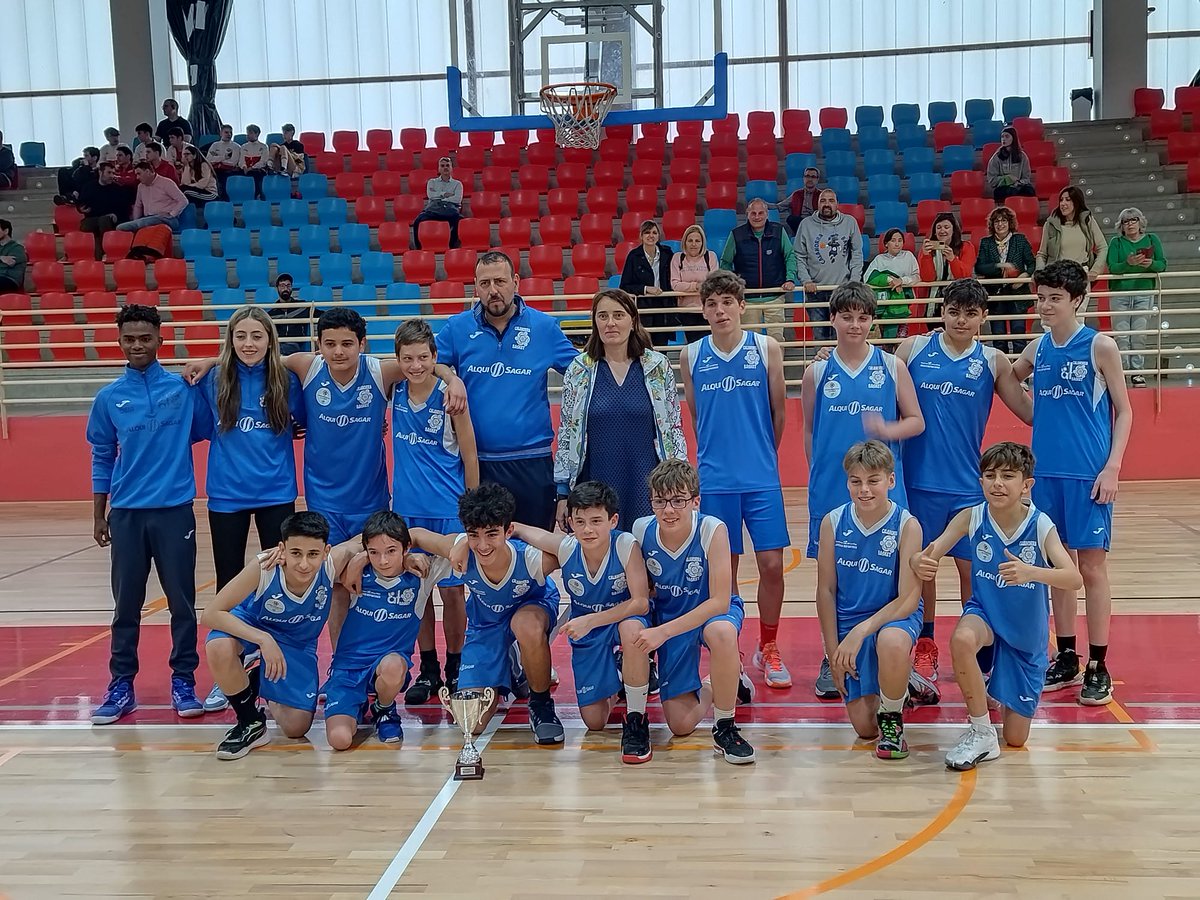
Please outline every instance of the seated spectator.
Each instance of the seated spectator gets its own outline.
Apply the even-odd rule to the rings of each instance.
[[[24,292],[25,273],[27,258],[24,246],[12,238],[12,223],[5,219],[0,219],[0,293]]]
[[[270,145],[270,167],[274,172],[294,177],[304,173],[306,165],[305,158],[305,149],[302,143],[295,139],[295,126],[289,123],[283,125],[281,130],[283,138],[283,143]]]
[[[1009,196],[1037,196],[1032,182],[1031,169],[1027,155],[1021,149],[1016,131],[1012,126],[1002,129],[1000,141],[1001,146],[992,156],[988,163],[986,174],[987,183],[997,205],[1001,205]]]
[[[75,205],[83,187],[96,180],[100,158],[100,150],[95,147],[85,147],[81,158],[77,159],[70,167],[59,168],[57,172],[58,193],[53,198],[54,205]]]
[[[919,259],[919,269],[922,282],[947,282],[972,276],[977,255],[975,247],[968,241],[964,241],[960,224],[951,212],[941,212],[935,218],[928,237],[922,244]],[[926,313],[926,317],[938,317],[940,304],[929,302]],[[931,301],[940,296],[941,287],[931,287],[928,295]]]
[[[292,275],[281,272],[277,277],[275,285],[277,296],[275,303],[267,310],[268,314],[276,323],[276,330],[280,341],[279,350],[284,355],[292,353],[311,352],[312,348],[310,333],[310,309],[306,306],[285,306],[285,304],[298,304],[303,302],[294,292]]]
[[[206,157],[212,167],[218,183],[219,196],[227,200],[227,195],[225,187],[227,179],[231,176],[241,173],[242,147],[233,140],[233,128],[228,125],[222,125],[220,133],[220,140],[213,143],[209,146]]]
[[[99,166],[97,180],[87,185],[81,192],[77,207],[84,217],[79,230],[95,234],[97,260],[103,257],[102,240],[104,232],[113,230],[120,224],[129,220],[132,202],[128,190],[115,182],[116,165],[112,162],[102,162]]]
[[[821,191],[818,186],[820,174],[818,169],[814,167],[807,167],[804,172],[804,186],[775,206],[782,213],[787,212],[786,224],[787,230],[790,236],[794,237],[802,220],[818,210],[818,201]]]
[[[0,190],[12,189],[18,186],[17,164],[11,147],[3,143],[3,132],[0,132]]]
[[[702,338],[707,331],[707,325],[702,313],[699,292],[700,286],[709,273],[719,268],[719,261],[713,251],[707,249],[705,233],[701,225],[691,225],[682,233],[681,252],[672,255],[670,265],[670,282],[671,290],[681,295],[675,299],[679,310],[677,315],[679,324],[684,328],[686,342],[691,343]]]
[[[1018,284],[984,284],[992,299],[989,304],[989,313],[1004,316],[1026,315],[1032,305],[1032,299],[1013,299],[1032,292],[1027,280],[1035,270],[1035,257],[1028,239],[1018,231],[1018,221],[1014,212],[1006,206],[998,206],[988,215],[988,236],[981,239],[974,271],[980,279],[1024,279]],[[1028,329],[1028,321],[1023,319],[990,320],[990,332],[994,335],[1025,335]],[[997,340],[994,345],[1006,354],[1020,354],[1026,344],[1025,340]]]
[[[914,298],[913,286],[920,281],[919,267],[913,254],[905,248],[905,233],[897,228],[892,228],[885,233],[882,243],[884,250],[872,258],[862,279],[873,291],[878,301],[876,317],[879,321],[880,333],[885,343],[894,344],[908,336],[908,323],[888,324],[887,319],[907,318],[911,313],[909,302]]]
[[[252,178],[255,184],[255,193],[256,197],[262,197],[261,189],[263,178],[268,173],[269,155],[269,150],[260,139],[261,130],[257,125],[251,124],[246,127],[247,141],[241,146],[242,156],[241,162],[242,174]]]
[[[109,127],[104,130],[105,144],[99,148],[99,154],[100,162],[110,161],[116,163],[117,148],[120,144],[120,133],[118,129],[114,127]]]
[[[132,207],[136,194],[136,189],[138,184],[133,153],[127,145],[119,145],[117,153],[117,159],[114,168],[114,183],[126,189],[130,207]]]
[[[1155,234],[1146,232],[1146,219],[1139,209],[1131,207],[1121,211],[1119,218],[1119,232],[1108,245],[1107,264],[1109,272],[1114,275],[1136,275],[1141,277],[1111,279],[1110,287],[1113,292],[1141,292],[1110,296],[1110,305],[1114,336],[1120,351],[1134,351],[1122,357],[1124,367],[1132,372],[1131,383],[1132,387],[1146,387],[1146,380],[1142,372],[1145,366],[1146,331],[1149,325],[1149,316],[1154,307],[1155,274],[1165,271],[1166,261],[1161,242]]]
[[[146,156],[143,162],[149,163],[156,173],[170,179],[178,185],[180,178],[180,174],[172,163],[168,162],[163,156],[164,151],[162,145],[155,141],[151,141],[146,145]],[[137,163],[135,167],[141,164]]]
[[[154,135],[153,128],[149,123],[139,123],[135,129],[136,139],[133,151],[133,161],[135,164],[142,161],[146,158],[146,147],[155,139]]]
[[[183,171],[183,163],[182,156],[184,147],[188,146],[184,139],[184,130],[176,126],[170,130],[167,145],[162,157],[174,167],[181,180]]]
[[[178,127],[183,130],[186,142],[190,143],[192,139],[190,123],[178,115],[178,102],[171,98],[163,101],[162,108],[165,118],[159,122],[154,134],[164,144],[168,141],[171,128]]]
[[[169,226],[172,232],[179,232],[179,217],[189,202],[173,179],[157,172],[150,161],[146,160],[136,165],[138,183],[137,196],[133,207],[131,220],[118,226],[118,230],[135,232],[142,228],[163,224]]]
[[[427,182],[427,202],[422,212],[413,220],[412,227],[414,248],[421,249],[418,233],[420,223],[429,220],[448,221],[451,229],[450,247],[455,248],[459,246],[458,233],[458,224],[462,217],[461,208],[463,197],[463,184],[452,176],[452,164],[449,157],[441,157],[438,163],[438,177]]]
[[[656,222],[647,219],[640,226],[641,246],[631,250],[626,258],[619,285],[621,290],[635,297],[642,323],[649,331],[655,347],[667,346],[674,335],[674,329],[678,323],[677,316],[674,312],[664,313],[640,313],[642,309],[670,307],[673,311],[676,305],[676,298],[660,296],[671,286],[671,261],[674,254],[672,248],[660,241],[660,231]],[[671,329],[666,331],[649,330],[658,328]]]
[[[207,202],[217,199],[218,193],[217,179],[211,166],[204,158],[196,147],[190,144],[183,147],[182,154],[183,169],[181,180],[181,190],[191,203],[201,207]]]

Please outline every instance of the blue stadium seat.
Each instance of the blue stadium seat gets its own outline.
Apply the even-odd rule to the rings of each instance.
[[[245,291],[239,288],[229,288],[223,286],[212,291],[211,303],[216,307],[226,307],[213,309],[214,317],[218,322],[225,322],[229,320],[238,306],[244,305],[255,302],[255,296],[253,291]]]
[[[779,210],[771,207],[768,211],[768,221],[778,223],[781,221]]]
[[[291,178],[285,175],[269,175],[263,178],[262,193],[266,200],[277,203],[292,198],[292,185]]]
[[[973,127],[977,121],[988,120],[992,119],[995,110],[994,103],[991,99],[967,99],[964,105],[964,116],[968,127]]]
[[[195,259],[193,263],[193,270],[197,288],[202,291],[213,291],[228,287],[227,265],[225,258],[208,256]]]
[[[183,257],[188,260],[212,255],[212,247],[211,232],[200,229],[183,229],[180,235],[180,244]]]
[[[952,122],[956,121],[958,112],[957,105],[954,101],[930,101],[927,107],[927,115],[928,123],[930,128],[942,122]]]
[[[44,142],[29,141],[23,142],[19,145],[19,153],[23,165],[29,167],[46,167],[46,150]]]
[[[778,186],[776,182],[765,180],[751,180],[746,183],[745,190],[745,197],[747,203],[755,199],[763,199],[769,204],[778,203]]]
[[[348,206],[345,199],[338,197],[326,197],[316,202],[318,222],[329,227],[335,227],[346,223]]]
[[[346,223],[338,227],[337,232],[338,245],[341,253],[350,255],[361,256],[368,252],[370,243],[370,226],[359,223]]]
[[[920,108],[918,104],[906,103],[898,103],[891,106],[891,117],[893,129],[897,129],[904,125],[915,125],[920,123]]]
[[[219,231],[224,228],[233,226],[234,220],[234,212],[232,203],[221,201],[212,201],[205,204],[204,215],[206,226],[209,231]]]
[[[784,198],[790,197],[795,192],[802,189],[804,186],[803,178],[792,178],[787,181],[783,194]]]
[[[932,172],[934,167],[935,155],[933,148],[925,146],[916,146],[905,149],[902,154],[903,158],[903,168],[906,175],[910,177],[915,174],[925,172]]]
[[[268,133],[262,140],[269,147],[273,144],[283,144],[283,137],[282,133]]]
[[[258,200],[251,200],[242,204],[241,216],[244,227],[254,230],[265,228],[273,224],[273,206],[270,202]]]
[[[608,288],[619,288],[621,279],[621,274],[615,274],[609,277],[608,282]]]
[[[882,126],[864,126],[857,132],[859,152],[865,152],[869,150],[880,149],[888,149],[890,145],[890,133]]]
[[[835,176],[827,179],[827,186],[835,192],[839,203],[853,204],[858,202],[860,190],[860,184],[857,177],[845,176]]]
[[[832,151],[850,151],[852,147],[851,138],[851,132],[845,128],[833,128],[822,130],[820,137],[822,152],[827,156]]]
[[[249,229],[233,227],[221,230],[219,240],[222,256],[226,259],[237,259],[252,255]]]
[[[206,153],[210,145],[216,142],[220,139],[219,135],[205,134],[197,137],[194,144],[204,153]]]
[[[1032,99],[1027,96],[1012,96],[1003,98],[1001,107],[1004,123],[1011,123],[1015,118],[1032,116]]]
[[[858,106],[855,111],[854,119],[856,127],[860,134],[863,128],[868,127],[877,127],[883,125],[884,117],[884,110],[882,106]]]
[[[380,313],[377,287],[373,284],[349,284],[342,289],[342,305],[356,311],[367,320],[367,331],[368,337],[393,335],[395,326],[390,322],[371,321],[371,317],[378,317]]]
[[[874,231],[875,235],[881,235],[891,228],[899,228],[907,232],[909,215],[909,208],[905,203],[891,201],[874,204]]]
[[[720,256],[730,233],[737,224],[737,215],[735,210],[711,208],[705,211],[703,217],[703,226],[708,247]]]
[[[387,314],[392,317],[409,318],[420,317],[422,313],[421,304],[421,290],[419,285],[405,282],[393,282],[385,288],[385,299],[389,301],[409,301],[407,302],[394,302],[386,304]],[[431,320],[429,324],[436,331],[443,325],[445,320],[435,321]]]
[[[240,146],[246,144],[248,141],[248,136],[243,133],[239,134],[235,134],[233,140],[237,144]]]
[[[361,256],[359,265],[363,283],[373,285],[386,285],[395,281],[395,256],[390,253],[368,251]]]
[[[322,225],[302,225],[299,229],[299,243],[303,256],[319,256],[330,251],[330,240],[331,234],[330,229]]]
[[[280,218],[283,226],[293,230],[308,225],[310,221],[310,204],[308,200],[300,199],[286,199],[279,204]]]
[[[300,197],[305,200],[316,200],[329,196],[329,180],[325,175],[318,173],[307,173],[300,176],[298,182]]]
[[[307,286],[311,284],[311,269],[309,257],[301,254],[288,254],[278,258],[276,262],[276,278],[281,272],[292,276],[294,286]]]
[[[924,147],[929,145],[928,133],[924,125],[902,125],[897,127],[896,132],[897,147],[902,151],[911,147]]]
[[[226,181],[226,193],[231,203],[243,203],[254,199],[255,187],[253,179],[247,176],[231,176]]]
[[[825,173],[827,180],[836,177],[856,177],[858,159],[857,155],[849,150],[825,153]]]
[[[981,148],[990,143],[999,143],[1003,123],[989,119],[976,121],[971,127],[972,144],[977,148]]]
[[[863,153],[864,169],[868,178],[874,175],[890,175],[895,173],[895,155],[890,149],[871,149]]]
[[[868,178],[868,199],[870,205],[875,206],[885,202],[898,202],[900,194],[900,178],[892,173],[887,175],[875,175]]]
[[[304,294],[304,299],[320,304],[331,305],[334,301],[332,288],[322,285],[313,285],[305,289]]]
[[[332,287],[344,287],[352,282],[351,255],[339,253],[327,253],[319,257],[318,268],[321,278],[322,284]]]
[[[269,267],[267,258],[260,256],[247,256],[236,259],[236,272],[238,280],[238,286],[243,290],[269,286]]]
[[[944,148],[941,155],[941,169],[943,174],[947,175],[955,171],[966,170],[971,170],[975,168],[975,148],[970,145],[951,145]]]
[[[817,158],[815,153],[789,153],[785,158],[785,175],[788,180],[795,178],[802,178],[804,170],[809,167],[817,167]]]
[[[271,226],[260,230],[258,239],[260,254],[272,258],[277,258],[291,253],[291,233],[288,228],[281,226]]]
[[[938,200],[942,199],[943,181],[943,176],[932,172],[916,172],[909,176],[908,185],[909,203],[914,205],[924,200]]]

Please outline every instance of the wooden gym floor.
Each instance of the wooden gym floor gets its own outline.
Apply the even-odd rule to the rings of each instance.
[[[767,695],[757,674],[758,697],[737,715],[758,754],[757,765],[737,768],[712,757],[706,727],[678,740],[657,724],[654,761],[637,768],[619,763],[619,726],[589,735],[577,720],[565,640],[555,644],[559,708],[568,730],[564,748],[532,746],[521,705],[510,710],[487,735],[485,780],[457,785],[449,778],[461,736],[434,704],[405,714],[405,743],[387,748],[368,735],[348,754],[329,750],[319,720],[307,742],[280,739],[236,763],[217,762],[211,750],[232,719],[229,711],[182,723],[169,708],[167,615],[156,584],[150,586],[143,628],[138,712],[119,725],[92,729],[86,718],[107,684],[108,556],[91,542],[90,504],[0,505],[0,891],[13,898],[376,898],[411,895],[444,898],[576,897],[733,898],[806,897],[828,892],[847,897],[1196,897],[1200,890],[1192,799],[1200,793],[1200,689],[1195,686],[1200,615],[1200,483],[1126,485],[1115,512],[1113,669],[1118,702],[1098,710],[1078,706],[1066,691],[1045,698],[1027,750],[1007,753],[973,773],[948,772],[942,762],[965,716],[945,650],[957,603],[942,602],[938,627],[944,671],[942,704],[909,714],[910,759],[884,763],[854,740],[839,703],[820,703],[810,692],[820,654],[812,604],[814,565],[791,554],[782,642],[796,685]],[[807,542],[802,490],[788,494],[794,547]],[[211,559],[201,514],[200,598],[212,597]],[[742,647],[752,651],[758,624],[748,618]],[[741,572],[746,599],[754,597],[754,571]],[[951,596],[956,584],[945,566],[942,596]],[[197,688],[210,686],[202,667]]]

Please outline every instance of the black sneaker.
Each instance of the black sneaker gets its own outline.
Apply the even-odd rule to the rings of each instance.
[[[439,666],[435,661],[432,666],[428,669],[423,666],[417,678],[409,687],[404,695],[404,702],[406,706],[415,706],[425,704],[438,695],[439,690],[444,684],[440,674]]]
[[[534,704],[529,706],[529,723],[537,744],[542,745],[560,744],[564,742],[564,729],[555,711],[553,700],[545,704]]]
[[[657,663],[655,658],[652,654],[649,663],[648,696],[652,698],[658,696],[660,685]]]
[[[1079,704],[1093,706],[1105,705],[1113,701],[1112,677],[1107,670],[1090,662],[1083,675],[1083,685],[1079,698]]]
[[[225,737],[218,746],[216,753],[217,758],[221,760],[235,760],[244,757],[253,749],[264,745],[270,742],[270,736],[267,731],[265,714],[260,710],[257,718],[249,723],[245,724],[235,724],[227,733]]]
[[[876,757],[883,759],[903,759],[908,757],[909,749],[905,739],[903,721],[901,713],[895,712],[882,712],[877,714],[877,721],[880,735],[876,745]]]
[[[451,694],[455,693],[458,689],[459,668],[458,664],[452,665],[448,661],[445,667],[443,680],[444,684],[449,690]]]
[[[622,729],[622,763],[637,765],[651,760],[653,754],[649,731],[648,723],[644,714],[635,712],[627,714]]]
[[[1043,692],[1052,692],[1080,685],[1083,681],[1079,657],[1075,651],[1067,650],[1058,653],[1047,669]]]
[[[714,746],[714,754],[723,756],[726,762],[736,765],[755,763],[755,753],[753,748],[742,736],[733,718],[726,718],[717,721],[712,730]]]
[[[739,678],[737,696],[737,701],[738,705],[745,705],[753,702],[754,698],[754,686],[743,668],[739,674]]]

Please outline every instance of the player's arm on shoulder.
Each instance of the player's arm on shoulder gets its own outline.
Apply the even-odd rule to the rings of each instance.
[[[786,417],[786,387],[784,381],[783,351],[778,341],[768,336],[768,387],[775,446],[779,447],[783,436]]]
[[[1012,364],[1013,373],[1018,382],[1023,382],[1033,373],[1036,350],[1040,336],[1028,343],[1016,360]]]
[[[409,529],[410,539],[412,543],[412,549],[418,550],[438,556],[449,559],[454,548],[459,541],[460,535],[444,535],[422,528],[414,527]]]
[[[464,406],[462,412],[451,416],[451,424],[455,434],[464,468],[464,479],[466,489],[472,489],[479,486],[480,472],[476,438],[470,413],[464,400]]]
[[[895,356],[906,365],[911,357],[912,351],[916,340],[916,336],[911,336],[902,341],[897,348],[895,352]]]
[[[330,551],[330,556],[336,579],[340,582],[347,566],[359,553],[364,551],[361,535],[356,535],[332,547]]]
[[[680,351],[679,364],[680,377],[684,393],[684,399],[688,407],[694,430],[697,424],[696,406],[694,400],[694,388],[691,371],[691,365],[689,355],[692,348],[686,344]]]
[[[560,534],[555,534],[540,528],[519,523],[514,523],[512,536],[516,539],[524,542],[540,550],[545,554],[552,554],[557,559],[564,536]]]
[[[1049,586],[1069,591],[1075,591],[1083,589],[1083,581],[1076,562],[1064,545],[1058,533],[1057,527],[1051,527],[1045,538],[1045,552],[1047,561],[1052,568],[1041,569],[1045,576],[1038,579]]]
[[[1014,415],[1026,425],[1032,425],[1033,405],[1031,397],[1014,374],[1014,365],[1003,353],[997,353],[995,359],[995,392]]]
[[[232,615],[230,611],[258,589],[262,572],[258,558],[254,558],[230,581],[218,591],[213,601],[207,604],[201,617],[200,621],[207,629],[219,631],[257,643],[262,634],[260,630],[254,628]]]
[[[834,546],[835,536],[831,518],[827,515],[821,522],[818,557],[817,585],[815,596],[815,603],[826,657],[832,654],[838,645],[836,606],[837,575]]]
[[[303,381],[317,356],[318,355],[310,351],[304,351],[288,354],[282,357],[285,367]]]
[[[541,570],[544,579],[560,568],[560,561],[557,552],[548,551],[538,548],[541,559]]]

